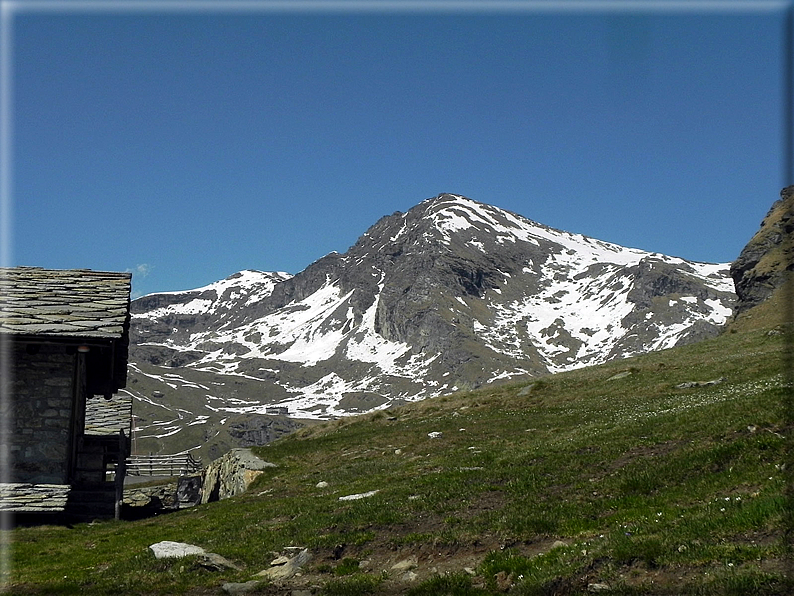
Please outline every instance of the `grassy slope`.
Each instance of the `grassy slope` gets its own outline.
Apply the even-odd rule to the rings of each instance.
[[[782,405],[785,397],[779,366],[784,336],[769,333],[766,315],[763,328],[739,320],[735,331],[702,343],[544,378],[533,385],[511,385],[433,399],[385,412],[313,426],[261,449],[263,457],[280,465],[240,497],[147,520],[28,528],[13,530],[11,594],[94,594],[217,593],[223,581],[246,581],[288,546],[310,547],[315,559],[287,588],[263,587],[260,593],[287,594],[296,586],[327,594],[492,594],[509,586],[512,594],[580,593],[593,583],[608,583],[612,593],[782,593],[785,567],[783,537],[786,445]],[[193,560],[155,561],[146,546],[161,540],[189,541],[245,565],[245,571],[209,572],[198,567]],[[409,556],[417,557],[416,580],[408,581],[390,567]],[[678,383],[727,378],[718,385],[678,389]],[[379,490],[370,498],[340,503],[338,496]]]

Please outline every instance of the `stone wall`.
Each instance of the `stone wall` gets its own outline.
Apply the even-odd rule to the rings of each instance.
[[[64,345],[38,344],[20,345],[12,346],[12,359],[14,374],[11,403],[5,404],[1,416],[11,416],[11,438],[12,482],[66,484],[70,453],[74,381],[76,369],[76,353],[68,354]]]
[[[201,502],[205,503],[227,498],[245,492],[250,484],[267,468],[276,467],[273,463],[264,461],[254,455],[250,449],[240,448],[231,450],[221,457],[211,462],[203,472],[202,479]]]

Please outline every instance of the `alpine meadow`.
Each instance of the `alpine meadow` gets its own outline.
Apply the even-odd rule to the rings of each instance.
[[[458,195],[444,194],[378,221],[347,253],[327,255],[296,275],[247,271],[192,292],[149,295],[133,302],[128,386],[140,442],[151,452],[197,451],[206,462],[241,444],[269,463],[241,495],[136,519],[20,525],[3,533],[11,555],[10,595],[89,594],[450,595],[655,594],[784,594],[790,592],[791,380],[790,288],[785,283],[793,263],[794,187],[788,187],[733,264],[704,264],[619,246],[551,228]],[[157,559],[149,547],[164,540],[195,545],[213,554]],[[268,427],[267,444],[239,443],[248,430]],[[281,414],[265,415],[266,407],[286,408]]]

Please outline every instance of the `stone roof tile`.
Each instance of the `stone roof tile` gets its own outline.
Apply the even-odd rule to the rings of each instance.
[[[17,267],[13,268],[0,268],[0,333],[14,334],[117,339],[122,337],[128,318],[131,284],[131,274],[88,270],[55,270],[32,267]]]

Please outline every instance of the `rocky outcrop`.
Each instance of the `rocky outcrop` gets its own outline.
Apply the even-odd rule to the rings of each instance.
[[[734,281],[738,300],[735,311],[737,314],[749,309],[765,301],[782,285],[788,271],[794,270],[794,248],[792,239],[794,232],[794,185],[781,190],[779,200],[774,203],[762,222],[759,230],[748,243],[730,269],[731,276]]]
[[[197,565],[205,569],[212,571],[220,571],[228,569],[243,570],[240,566],[216,553],[208,552],[203,548],[192,544],[170,541],[162,541],[149,546],[149,551],[158,559],[182,558],[190,556],[195,556]]]
[[[292,423],[288,420],[261,416],[241,416],[228,421],[228,434],[235,440],[240,447],[248,447],[266,445],[281,436],[299,427],[299,425]]]
[[[202,487],[201,504],[228,498],[245,492],[253,481],[266,469],[276,467],[275,464],[262,460],[253,454],[250,449],[238,448],[230,451],[210,464],[204,471],[202,477]]]

